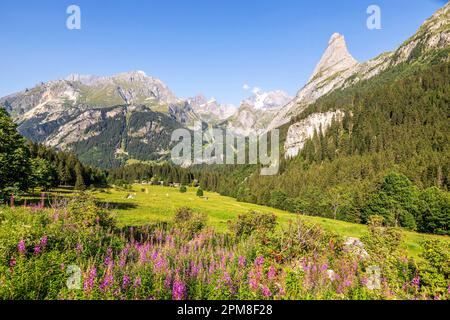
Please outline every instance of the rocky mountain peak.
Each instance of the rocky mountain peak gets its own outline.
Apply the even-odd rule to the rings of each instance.
[[[255,109],[276,109],[282,107],[293,99],[285,92],[281,90],[277,90],[266,92],[256,87],[253,91],[253,95],[243,101],[241,104],[250,106]]]
[[[329,41],[328,46],[326,50],[318,64],[315,69],[309,81],[311,81],[317,78],[321,78],[326,75],[331,75],[340,72],[358,65],[358,63],[351,55],[348,51],[344,36],[338,33],[334,33],[331,37]]]

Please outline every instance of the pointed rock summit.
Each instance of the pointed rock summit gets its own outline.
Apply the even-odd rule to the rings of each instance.
[[[311,81],[318,78],[322,78],[324,76],[330,76],[335,73],[340,72],[358,65],[358,62],[352,57],[348,51],[344,37],[338,33],[334,33],[330,39],[328,46],[320,61],[316,67],[310,80]]]

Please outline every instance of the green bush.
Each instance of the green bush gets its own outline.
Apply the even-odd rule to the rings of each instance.
[[[186,193],[187,191],[187,190],[186,186],[182,185],[179,190],[181,193]]]
[[[276,220],[276,215],[267,213],[262,213],[251,211],[251,212],[240,215],[238,217],[235,221],[229,221],[228,224],[230,231],[238,238],[251,236],[253,233],[264,234],[274,231],[277,223]]]
[[[70,200],[67,206],[67,216],[68,220],[78,226],[85,227],[91,227],[97,225],[106,228],[115,226],[115,222],[111,215],[107,210],[100,208],[96,205],[95,201],[92,197],[85,193],[81,193],[80,195]]]
[[[202,188],[198,188],[196,194],[198,197],[203,197],[204,195],[203,189]]]
[[[431,240],[421,243],[424,250],[420,255],[425,261],[421,264],[420,279],[422,288],[427,295],[434,295],[434,297],[445,296],[450,285],[449,281],[450,277],[450,244],[436,240]]]
[[[174,218],[174,223],[175,227],[186,233],[189,237],[199,233],[202,229],[206,226],[207,218],[206,214],[193,212],[191,208],[183,207],[176,210]]]

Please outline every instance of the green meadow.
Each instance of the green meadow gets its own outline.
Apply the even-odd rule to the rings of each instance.
[[[278,218],[281,227],[290,220],[301,219],[319,225],[325,229],[339,234],[343,236],[360,237],[367,232],[367,226],[319,217],[298,215],[280,210],[254,204],[238,202],[233,198],[222,196],[216,193],[205,192],[203,198],[197,197],[195,188],[190,187],[186,193],[181,193],[178,188],[146,185],[133,185],[132,190],[125,190],[114,188],[96,190],[91,192],[99,201],[107,205],[113,211],[120,226],[138,226],[156,222],[162,222],[171,220],[176,210],[181,207],[189,207],[196,211],[206,213],[208,217],[208,224],[221,231],[227,231],[227,221],[235,218],[240,214],[251,211],[256,211],[266,213],[274,213]],[[403,246],[413,257],[418,257],[420,250],[420,242],[427,239],[438,239],[446,241],[450,241],[449,237],[423,234],[403,230],[404,239]]]

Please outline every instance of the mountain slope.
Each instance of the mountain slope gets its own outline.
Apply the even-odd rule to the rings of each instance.
[[[357,63],[347,51],[344,38],[338,34],[334,34],[329,41],[329,45],[306,86],[301,89],[293,101],[284,106],[269,125],[268,131],[290,122],[293,117],[300,115],[305,109],[319,98],[334,91],[350,87],[362,81],[367,80],[385,71],[404,63],[411,65],[422,63],[426,64],[442,55],[444,60],[449,58],[447,50],[450,44],[450,5],[449,3],[435,13],[432,17],[425,21],[416,34],[406,41],[395,51],[383,54],[364,63]],[[303,132],[312,132],[311,128],[327,124],[310,122],[310,127],[304,127],[301,123],[297,123],[290,127],[285,147],[285,151],[288,156],[293,156],[297,155],[305,139]],[[319,114],[316,118],[323,119]]]

